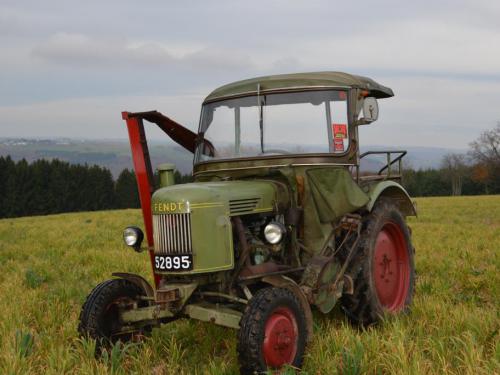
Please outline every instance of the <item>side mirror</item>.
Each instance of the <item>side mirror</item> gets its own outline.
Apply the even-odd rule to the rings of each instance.
[[[361,125],[372,123],[378,119],[378,112],[379,112],[377,99],[373,97],[367,97],[364,99],[362,111],[363,117],[359,119],[358,124]]]

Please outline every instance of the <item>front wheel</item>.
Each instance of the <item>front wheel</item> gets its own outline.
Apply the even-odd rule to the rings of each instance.
[[[140,307],[147,306],[147,302],[138,298],[144,295],[143,290],[135,284],[125,279],[112,279],[103,282],[96,286],[88,296],[82,308],[79,319],[78,331],[81,336],[96,339],[96,350],[99,352],[102,348],[114,343],[119,340],[123,342],[139,338],[151,328],[149,327],[144,327],[140,329],[127,330],[123,330],[123,324],[120,319],[120,311],[133,308],[135,304]]]
[[[249,302],[242,317],[240,324],[238,350],[241,374],[263,373],[271,369],[279,369],[286,365],[297,368],[301,367],[306,344],[307,335],[305,314],[296,296],[289,290],[281,288],[269,287],[258,291]]]
[[[396,205],[389,200],[382,199],[376,205],[374,209],[363,221],[363,227],[359,244],[354,257],[349,266],[348,272],[354,280],[354,295],[343,295],[342,300],[342,307],[349,319],[358,324],[366,325],[378,321],[385,313],[394,314],[407,311],[411,305],[414,289],[415,277],[414,254],[410,233],[403,216]]]

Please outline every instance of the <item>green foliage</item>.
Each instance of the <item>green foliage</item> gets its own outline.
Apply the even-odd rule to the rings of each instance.
[[[87,210],[109,209],[115,207],[115,199],[114,182],[109,170],[96,166],[88,166],[74,165],[56,160],[49,161],[45,160],[38,160],[29,165],[24,159],[16,163],[9,158],[0,157],[0,170],[7,169],[5,183],[0,186],[0,194],[2,201],[0,208],[0,217],[12,217],[28,215],[40,215],[54,213]]]
[[[411,196],[435,196],[460,195],[500,194],[500,121],[495,128],[484,132],[474,141],[470,143],[469,160],[462,154],[449,154],[444,156],[442,160],[442,167],[438,169],[417,170],[407,169],[404,174],[404,184]]]
[[[29,288],[33,289],[39,287],[42,283],[46,281],[46,277],[42,275],[31,269],[28,269],[25,274],[25,278],[26,286]]]
[[[115,188],[116,198],[116,208],[139,208],[140,204],[135,175],[133,172],[125,168],[120,174],[116,182]]]
[[[182,184],[186,183],[193,182],[193,178],[192,175],[184,175],[179,172],[180,171],[175,170],[174,173],[175,184]]]
[[[341,353],[341,362],[339,366],[339,370],[342,374],[349,375],[358,375],[362,373],[363,352],[364,352],[362,343],[360,342],[358,340],[352,348],[342,348]]]
[[[101,359],[104,364],[110,369],[110,374],[124,374],[122,363],[128,352],[138,344],[131,343],[123,343],[119,341],[113,345],[109,350],[105,350],[101,352]]]
[[[434,196],[448,196],[452,195],[452,184],[451,177],[442,169],[431,169],[421,170],[406,169],[403,173],[403,184],[410,195],[415,197]],[[500,193],[500,184],[497,189],[496,185],[487,186],[474,179],[474,171],[475,165],[464,168],[461,184],[462,187],[461,192],[462,195],[482,195],[492,193]]]
[[[440,171],[433,169],[429,169],[427,170],[420,170],[416,171],[412,170],[406,170],[403,175],[404,177],[403,184],[411,196],[446,196],[452,194],[449,185],[440,172]]]
[[[126,225],[140,225],[143,219],[139,210],[122,210],[63,214],[0,220],[0,347],[0,374],[201,374],[237,374],[236,331],[192,320],[181,319],[153,330],[152,336],[139,345],[111,350],[106,357],[94,357],[95,341],[79,338],[76,329],[81,306],[91,289],[116,271],[138,273],[153,282],[148,253],[137,254],[122,244],[121,231]],[[500,298],[500,196],[474,197],[418,198],[419,217],[410,219],[416,253],[417,281],[413,308],[409,315],[388,318],[378,326],[361,330],[348,324],[339,308],[327,316],[314,312],[314,337],[308,348],[302,375],[327,374],[491,374],[500,373]],[[31,269],[46,280],[35,288],[26,287],[26,272]]]
[[[17,330],[15,336],[15,346],[16,352],[20,359],[28,356],[32,353],[34,345],[34,340],[33,335],[29,332],[24,332]]]
[[[33,215],[43,215],[66,212],[89,211],[122,208],[139,208],[139,200],[136,181],[134,173],[126,169],[122,171],[115,183],[109,170],[100,166],[75,165],[55,159],[50,161],[42,159],[29,164],[24,159],[16,163],[9,156],[0,158],[0,217],[13,217]],[[188,182],[192,176],[185,176],[176,171],[176,183]]]

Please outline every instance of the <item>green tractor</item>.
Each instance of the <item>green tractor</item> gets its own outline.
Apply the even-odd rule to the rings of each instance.
[[[359,153],[358,127],[375,121],[378,116],[377,100],[393,96],[392,90],[368,78],[337,72],[320,72],[269,76],[235,82],[214,90],[203,102],[198,133],[194,133],[159,112],[121,113],[127,124],[143,214],[145,233],[133,225],[124,230],[124,242],[135,250],[149,252],[154,275],[154,287],[138,274],[118,273],[92,290],[81,309],[79,332],[96,340],[99,346],[140,337],[154,328],[179,318],[190,318],[238,329],[238,352],[241,374],[258,373],[290,366],[300,369],[307,344],[313,335],[312,308],[328,315],[338,302],[349,320],[358,325],[371,325],[385,315],[405,313],[411,305],[415,281],[414,250],[405,217],[417,214],[414,205],[401,184],[401,162],[406,151],[383,151]],[[194,154],[193,183],[174,184],[172,165],[165,164],[158,166],[159,186],[155,185],[144,129],[144,120],[156,124],[173,140]],[[361,159],[374,154],[383,155],[384,163],[374,173],[359,170]]]

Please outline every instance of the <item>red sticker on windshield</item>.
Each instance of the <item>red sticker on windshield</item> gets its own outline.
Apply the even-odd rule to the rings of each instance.
[[[345,124],[334,124],[336,123],[332,124],[333,130],[333,135],[334,139],[341,138],[339,139],[343,139],[347,138],[347,125]]]
[[[346,92],[342,91],[340,91],[339,94],[339,99],[341,100],[345,100],[346,98]]]
[[[343,152],[344,150],[344,143],[343,139],[339,138],[335,138],[334,141],[334,151],[336,152],[340,151]]]

